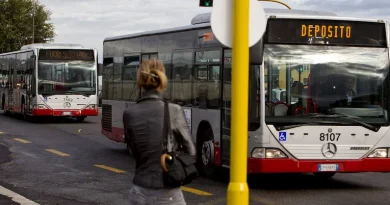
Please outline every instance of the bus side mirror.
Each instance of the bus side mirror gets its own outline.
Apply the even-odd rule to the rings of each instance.
[[[36,55],[33,55],[29,58],[35,59],[36,57]]]

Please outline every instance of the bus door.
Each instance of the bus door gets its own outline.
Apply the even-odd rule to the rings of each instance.
[[[13,103],[14,112],[16,112],[20,113],[21,111],[21,106],[22,84],[22,74],[20,70],[21,66],[19,66],[19,61],[16,67],[16,70],[14,70],[14,74],[13,79],[14,83],[13,87],[14,93],[13,92],[14,105]]]
[[[33,79],[35,63],[35,58],[29,58],[27,62],[27,69],[25,77],[25,86],[26,90],[25,101],[26,109],[29,113],[31,109],[32,104],[31,106],[32,91]]]
[[[2,86],[1,104],[1,110],[2,108],[5,112],[6,106],[8,106],[8,98],[9,80],[9,73],[8,68],[9,70],[8,63],[3,63],[2,72],[2,83],[1,88]]]
[[[8,106],[10,110],[14,111],[14,104],[15,100],[14,98],[15,94],[16,80],[16,72],[15,68],[14,61],[11,61],[10,66],[10,68],[9,83],[10,81],[9,88],[8,92],[9,90],[8,96],[9,94],[8,102]]]

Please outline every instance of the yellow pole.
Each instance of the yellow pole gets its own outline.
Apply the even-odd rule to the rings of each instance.
[[[233,11],[233,37],[232,60],[233,67],[232,72],[232,83],[231,126],[230,173],[230,182],[228,187],[227,200],[228,205],[249,205],[249,191],[247,183],[247,162],[248,156],[247,152],[248,136],[248,99],[249,65],[249,5],[250,0],[234,0]]]

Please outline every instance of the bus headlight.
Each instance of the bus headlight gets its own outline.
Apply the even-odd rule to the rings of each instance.
[[[390,149],[389,147],[387,154],[387,156],[390,156]]]
[[[252,152],[252,158],[264,158],[264,154],[265,150],[264,148],[255,148]]]
[[[368,158],[387,158],[388,156],[388,149],[386,148],[380,148],[376,149],[368,155]]]
[[[89,105],[84,109],[96,109],[96,105],[95,104],[91,104]]]
[[[255,158],[265,158],[270,159],[283,158],[287,158],[287,155],[280,150],[281,149],[273,148],[255,148],[252,152],[252,157]]]
[[[33,104],[33,109],[49,109],[46,105],[42,104],[35,104],[34,106]]]

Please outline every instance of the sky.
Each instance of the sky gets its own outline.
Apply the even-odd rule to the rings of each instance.
[[[179,26],[189,25],[193,17],[198,14],[211,12],[211,8],[207,8],[199,7],[199,0],[117,0],[113,1],[103,0],[36,0],[40,3],[43,4],[52,12],[51,21],[54,25],[56,35],[54,43],[68,43],[81,44],[86,47],[99,49],[99,63],[102,63],[102,58],[103,40],[107,37],[135,33],[144,31],[161,29]],[[331,11],[341,16],[345,16],[369,18],[374,18],[386,20],[390,20],[390,0],[385,0],[283,0],[293,9],[306,9],[326,11]],[[274,3],[262,2],[263,6],[267,8],[285,8],[284,6]]]

